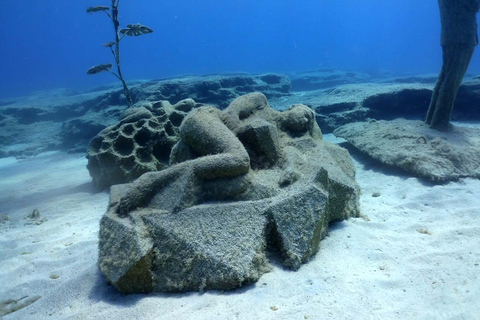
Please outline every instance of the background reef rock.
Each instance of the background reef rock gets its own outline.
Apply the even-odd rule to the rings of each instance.
[[[14,156],[19,157],[26,157],[50,150],[67,150],[73,152],[84,152],[90,140],[103,129],[118,122],[126,108],[125,99],[120,85],[116,84],[108,86],[101,87],[85,92],[81,92],[65,89],[61,89],[44,92],[37,92],[27,97],[0,101],[0,157]],[[260,90],[270,97],[277,97],[289,94],[291,86],[289,78],[285,75],[271,74],[256,75],[238,74],[233,75],[192,76],[166,80],[138,81],[130,81],[131,88],[135,106],[141,106],[152,101],[167,100],[173,103],[189,98],[194,98],[199,104],[203,102],[223,108],[240,95]]]
[[[37,154],[44,151],[62,149],[75,150],[79,144],[85,146],[91,138],[106,126],[111,125],[117,122],[125,107],[122,106],[121,93],[109,87],[99,91],[84,93],[63,89],[47,92],[39,92],[27,97],[16,99],[10,99],[0,104],[0,157],[12,156],[23,157]]]
[[[277,252],[281,264],[295,271],[318,251],[320,240],[327,234],[329,222],[358,216],[359,188],[355,180],[355,171],[352,160],[345,149],[322,140],[322,133],[315,121],[314,112],[304,105],[295,105],[282,112],[272,110],[263,94],[253,93],[238,98],[222,111],[212,107],[196,108],[186,116],[179,129],[181,138],[173,148],[170,157],[171,166],[161,171],[146,173],[132,183],[112,186],[109,207],[101,221],[99,253],[99,266],[107,280],[123,293],[134,293],[155,291],[170,292],[199,291],[210,289],[227,290],[257,281],[270,268],[267,258],[267,251]]]
[[[163,101],[147,104],[140,107],[132,108],[125,111],[121,121],[115,125],[107,127],[91,140],[87,155],[88,163],[87,167],[95,185],[98,189],[103,189],[112,185],[133,181],[145,172],[154,171],[165,169],[168,165],[171,150],[179,139],[179,127],[186,114],[196,106],[195,102],[191,99],[185,99],[172,106],[168,101]]]
[[[323,132],[328,133],[332,132],[335,128],[348,123],[360,121],[364,121],[368,118],[383,119],[393,119],[397,117],[418,118],[423,117],[428,107],[431,96],[432,85],[415,83],[411,84],[383,83],[363,83],[361,84],[350,84],[328,89],[317,91],[304,92],[297,100],[315,110],[317,121]]]
[[[330,133],[337,128],[348,123],[364,121],[370,118],[381,120],[389,120],[401,117],[409,119],[424,119],[430,102],[432,89],[435,83],[436,78],[431,76],[417,76],[411,77],[384,79],[378,79],[378,82],[362,83],[353,83],[325,89],[299,92],[293,91],[290,96],[270,99],[271,103],[279,110],[283,110],[293,103],[302,103],[315,110],[318,123],[324,133]],[[480,120],[480,79],[470,78],[460,87],[453,114],[453,120]],[[293,88],[295,83],[292,79]]]
[[[238,96],[255,91],[259,91],[265,94],[275,109],[284,110],[293,104],[302,103],[315,110],[317,122],[325,133],[329,133],[341,125],[371,118],[390,120],[400,116],[412,119],[424,119],[436,77],[431,75],[421,75],[398,78],[388,78],[384,75],[375,77],[364,74],[334,69],[324,69],[310,72],[297,73],[289,75],[271,74],[256,75],[240,74],[200,76],[186,76],[174,79],[143,81],[129,81],[136,108],[153,101],[166,100],[173,104],[190,97],[200,104],[208,104],[223,109]],[[83,92],[64,89],[35,93],[27,97],[0,100],[0,157],[12,156],[21,157],[31,156],[47,150],[66,150],[70,152],[85,152],[91,139],[106,127],[113,125],[119,121],[126,108],[121,86],[115,84]],[[453,120],[480,120],[480,78],[468,76],[459,90],[453,116]]]
[[[372,82],[374,81],[370,75],[351,71],[347,71],[335,68],[325,68],[323,69],[293,73],[289,74],[290,80],[291,78],[292,91],[310,91],[334,87],[347,84]]]
[[[345,139],[358,149],[384,164],[400,168],[418,177],[427,179],[435,183],[441,183],[458,179],[464,177],[480,178],[480,130],[466,127],[452,126],[446,133],[431,129],[421,121],[398,119],[391,121],[373,121],[347,124],[335,130],[334,134]]]
[[[132,96],[135,101],[151,101],[166,100],[174,102],[189,98],[194,100],[199,103],[203,103],[216,106],[222,109],[226,108],[233,100],[242,95],[256,91],[264,93],[269,98],[285,96],[289,94],[291,90],[290,78],[286,75],[269,73],[271,74],[252,75],[242,74],[200,76],[188,76],[179,78],[160,81],[150,81],[142,84],[132,89]]]

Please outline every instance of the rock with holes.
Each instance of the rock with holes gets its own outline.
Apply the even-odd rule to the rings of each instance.
[[[355,181],[355,170],[347,150],[324,141],[312,110],[304,105],[293,105],[284,112],[272,110],[263,94],[254,93],[237,98],[223,111],[210,107],[196,108],[185,117],[179,129],[180,138],[170,153],[170,166],[164,170],[146,173],[131,183],[112,186],[109,207],[100,224],[99,266],[108,281],[122,293],[143,293],[152,291],[171,292],[200,291],[209,289],[228,290],[257,281],[269,268],[267,250],[276,252],[284,266],[296,271],[318,251],[320,240],[326,235],[329,222],[358,215],[359,188]]]
[[[172,106],[168,101],[162,101],[149,104],[136,108],[127,109],[124,113],[121,121],[115,125],[106,128],[90,141],[87,158],[88,162],[87,166],[95,186],[101,190],[112,185],[129,182],[140,176],[145,172],[161,170],[168,166],[171,149],[179,139],[179,126],[188,112],[195,107],[195,102],[191,99],[185,99]]]

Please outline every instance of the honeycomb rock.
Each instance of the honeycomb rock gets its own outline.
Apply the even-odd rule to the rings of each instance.
[[[169,163],[170,151],[179,139],[179,126],[189,111],[195,107],[195,102],[191,99],[185,99],[172,106],[168,101],[161,101],[147,104],[142,107],[127,109],[124,113],[120,122],[103,130],[90,141],[87,157],[88,161],[87,166],[95,186],[101,190],[115,184],[130,182],[146,172],[165,169]]]

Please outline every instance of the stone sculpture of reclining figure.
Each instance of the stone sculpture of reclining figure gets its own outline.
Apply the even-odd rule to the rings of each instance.
[[[320,240],[326,235],[329,222],[358,216],[359,188],[355,181],[355,169],[347,151],[324,141],[313,111],[305,105],[295,105],[282,112],[272,109],[262,93],[253,93],[238,98],[222,111],[209,107],[197,108],[185,117],[180,127],[180,138],[170,153],[170,166],[162,171],[145,173],[132,183],[112,186],[109,208],[100,223],[99,244],[99,266],[106,279],[122,293],[170,292],[201,291],[208,289],[229,290],[256,281],[270,269],[266,251],[278,252],[284,267],[296,270],[318,251]]]
[[[128,192],[121,198],[118,209],[120,214],[125,214],[135,208],[143,205],[153,197],[154,193],[173,180],[185,178],[191,181],[199,179],[204,180],[211,180],[225,178],[234,178],[247,174],[250,167],[250,158],[243,145],[231,130],[221,121],[219,109],[211,107],[202,107],[191,112],[185,119],[180,132],[181,140],[172,151],[171,162],[176,164],[162,171],[146,173],[134,182]],[[175,211],[196,204],[184,198],[172,209]],[[191,200],[194,201],[194,189],[191,185]],[[244,187],[248,184],[244,183],[237,186]],[[242,192],[237,188],[234,193]],[[191,160],[183,161],[187,158]]]

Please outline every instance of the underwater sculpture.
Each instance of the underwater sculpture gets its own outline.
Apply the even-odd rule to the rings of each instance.
[[[153,33],[153,30],[140,24],[128,24],[126,28],[119,29],[120,24],[118,18],[119,12],[118,8],[119,0],[112,0],[111,13],[109,6],[96,6],[87,8],[87,13],[104,12],[111,19],[114,26],[115,34],[115,41],[107,42],[102,45],[110,49],[114,57],[117,68],[117,73],[111,71],[112,64],[100,64],[92,67],[87,70],[87,74],[97,74],[104,71],[109,72],[119,79],[122,83],[128,107],[132,104],[132,100],[130,91],[122,74],[120,63],[120,42],[126,35],[131,36],[139,36],[145,34]]]
[[[450,121],[455,99],[462,80],[465,74],[472,56],[475,48],[478,44],[476,14],[479,10],[480,6],[479,0],[439,0],[440,13],[441,17],[441,43],[443,54],[443,65],[433,92],[429,108],[427,113],[426,122],[432,128],[442,130],[447,129]]]
[[[223,111],[210,107],[201,107],[190,112],[180,126],[180,139],[171,151],[170,167],[161,171],[146,173],[132,183],[112,186],[109,207],[100,224],[99,265],[108,282],[124,293],[203,291],[208,289],[229,290],[257,281],[270,267],[267,260],[267,251],[278,251],[283,265],[295,271],[318,251],[320,240],[327,234],[329,222],[358,216],[359,188],[355,181],[355,171],[351,158],[345,149],[323,141],[320,129],[316,123],[313,111],[304,105],[294,105],[283,113],[271,109],[264,94],[253,93],[238,98]]]

